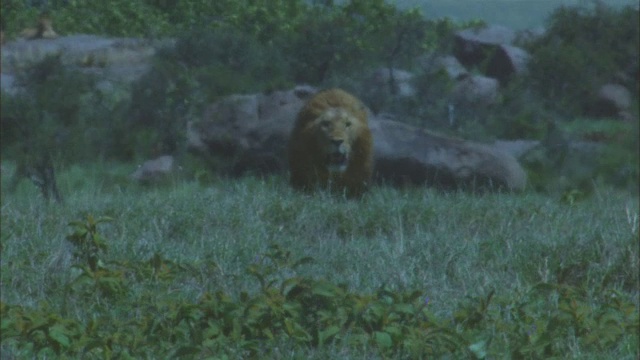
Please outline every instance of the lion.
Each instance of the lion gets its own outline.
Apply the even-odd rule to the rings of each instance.
[[[369,128],[366,108],[357,98],[341,89],[329,89],[318,93],[308,100],[298,114],[290,137],[289,148],[290,182],[294,188],[307,191],[319,188],[329,189],[335,192],[344,192],[347,197],[360,197],[367,189],[371,180],[373,169],[373,143],[372,134]]]
[[[58,34],[54,31],[53,26],[53,22],[48,12],[44,12],[40,14],[36,28],[26,28],[20,33],[20,37],[30,40],[37,39],[53,39],[58,37]]]

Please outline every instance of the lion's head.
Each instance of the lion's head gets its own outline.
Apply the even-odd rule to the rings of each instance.
[[[329,187],[338,191],[346,189],[348,195],[353,196],[361,195],[366,189],[371,179],[373,162],[372,134],[368,126],[366,108],[356,97],[340,89],[329,89],[314,95],[299,112],[291,135],[289,147],[290,173],[290,182],[296,188],[303,189],[324,188]]]
[[[343,173],[347,168],[351,157],[352,145],[359,131],[360,122],[344,109],[336,108],[330,108],[320,115],[310,126],[316,128],[314,132],[318,146],[322,153],[317,155],[322,157],[328,171],[332,173]]]

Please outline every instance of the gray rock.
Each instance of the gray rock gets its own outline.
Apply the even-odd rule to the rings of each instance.
[[[541,142],[537,140],[496,140],[493,144],[494,149],[503,152],[512,156],[517,159],[521,158],[531,151],[541,146]]]
[[[378,68],[380,69],[375,70],[367,82],[368,87],[384,92],[385,94],[403,97],[410,97],[414,96],[416,92],[411,83],[414,77],[413,73],[399,69]]]
[[[457,105],[470,106],[487,106],[495,104],[498,98],[499,92],[499,82],[495,79],[480,75],[471,75],[458,80],[454,86],[452,93],[453,102]]]
[[[415,127],[371,115],[369,121],[374,138],[375,160],[375,177],[379,182],[397,185],[417,184],[433,186],[444,189],[458,189],[503,188],[519,190],[525,187],[526,175],[514,157],[496,147],[435,135]],[[282,91],[269,94],[230,96],[210,106],[201,121],[189,123],[187,132],[188,144],[191,149],[207,157],[220,157],[233,164],[225,171],[232,175],[240,175],[249,172],[264,174],[269,173],[286,172],[288,167],[287,152],[288,138],[297,113],[312,93],[311,88],[305,87],[303,92],[299,88],[289,91]]]
[[[288,91],[276,91],[269,94],[235,95],[227,97],[213,104],[206,109],[202,121],[192,121],[187,126],[187,145],[189,149],[207,157],[224,158],[226,163],[231,163],[230,167],[222,170],[232,175],[238,176],[248,172],[264,174],[287,170],[288,162],[286,154],[289,135],[296,115],[310,96],[315,93],[317,89],[307,86],[300,86]]]
[[[371,118],[370,125],[374,138],[375,162],[375,178],[381,182],[399,185],[427,185],[447,190],[454,189],[480,190],[505,188],[511,190],[523,190],[526,184],[526,174],[515,158],[498,148],[483,144],[445,137],[430,133],[424,130],[394,121]]]
[[[45,39],[27,40],[21,39],[4,44],[2,48],[2,74],[15,74],[42,60],[47,56],[54,55],[60,56],[61,62],[65,65],[109,79],[128,83],[134,81],[144,74],[149,67],[151,57],[156,53],[157,49],[163,46],[172,46],[176,42],[172,39],[168,39],[159,41],[130,38],[108,38],[92,35],[83,35],[64,36],[53,39]]]
[[[512,29],[497,25],[490,25],[486,27],[478,29],[467,29],[456,32],[455,39],[454,54],[459,61],[467,67],[473,67],[480,66],[487,76],[496,78],[502,83],[504,83],[514,76],[521,74],[526,70],[528,61],[530,56],[524,49],[514,46],[513,43],[516,39],[516,34]],[[483,64],[487,64],[485,70]]]
[[[486,72],[488,76],[498,79],[503,84],[515,76],[524,74],[527,70],[527,66],[530,56],[528,52],[520,48],[504,44],[498,46],[495,51],[490,57]]]
[[[3,73],[1,74],[0,75],[0,89],[4,92],[8,93],[9,94],[14,94],[17,92],[17,88],[15,84],[15,76],[9,74],[5,74]]]
[[[142,183],[154,183],[168,178],[176,172],[177,167],[173,156],[165,155],[152,160],[149,160],[140,165],[136,171],[130,175],[131,178]]]
[[[422,69],[429,74],[433,74],[444,71],[451,80],[457,80],[465,77],[469,75],[467,70],[457,59],[457,58],[451,55],[436,55],[434,56],[427,56],[420,61]]]
[[[467,67],[479,64],[486,60],[495,47],[499,45],[508,45],[512,44],[516,37],[515,32],[511,29],[498,25],[489,25],[485,27],[476,29],[467,29],[459,31],[455,34],[454,41],[454,54],[459,61]]]
[[[630,112],[632,97],[631,92],[625,87],[619,84],[609,83],[600,87],[597,92],[597,100],[588,110],[591,115],[599,117],[609,117],[627,120],[631,117]]]

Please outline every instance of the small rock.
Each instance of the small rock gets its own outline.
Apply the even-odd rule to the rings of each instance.
[[[150,183],[157,182],[166,178],[174,173],[176,169],[174,157],[170,155],[164,155],[152,160],[147,161],[140,166],[138,168],[135,172],[131,174],[131,178],[142,183]]]

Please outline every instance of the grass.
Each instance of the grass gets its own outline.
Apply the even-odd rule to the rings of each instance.
[[[205,185],[188,180],[157,187],[141,187],[128,182],[126,165],[71,167],[60,173],[59,185],[66,198],[65,204],[46,204],[32,185],[24,180],[15,193],[2,192],[0,300],[6,305],[17,305],[72,319],[83,325],[103,315],[115,323],[126,320],[140,308],[128,309],[127,301],[143,302],[149,297],[195,304],[208,294],[223,292],[236,302],[244,295],[260,293],[260,283],[245,270],[250,266],[263,264],[272,244],[288,250],[293,258],[312,257],[314,262],[298,267],[276,269],[280,280],[296,276],[342,285],[353,294],[373,294],[383,288],[398,293],[417,291],[428,300],[428,312],[482,350],[472,351],[478,359],[485,351],[490,358],[513,356],[515,348],[526,349],[505,331],[510,325],[554,328],[544,319],[555,319],[565,296],[588,309],[572,324],[561,319],[563,338],[530,357],[539,357],[547,351],[569,358],[605,358],[634,359],[638,357],[639,254],[638,233],[639,198],[613,189],[598,189],[592,196],[574,203],[536,193],[471,195],[464,193],[445,193],[426,188],[402,190],[377,186],[361,201],[351,201],[321,193],[311,196],[291,191],[283,177],[231,180],[219,179]],[[106,239],[108,250],[101,259],[106,265],[125,273],[126,300],[107,306],[105,295],[70,296],[64,289],[78,274],[72,247],[65,237],[72,232],[69,221],[86,219],[87,214],[112,217],[114,221],[99,225],[100,234]],[[278,337],[262,355],[271,358],[361,358],[412,357],[406,353],[386,353],[371,345],[354,348],[345,343],[348,333],[324,347],[310,347]],[[595,346],[588,341],[605,322],[597,313],[612,306],[618,298],[629,317],[614,324],[624,332],[615,341]],[[155,271],[144,279],[145,269],[132,264],[150,264],[155,255],[175,274],[160,282]],[[33,347],[20,348],[14,340],[3,337],[2,352],[16,356],[33,356]],[[503,309],[522,305],[522,318],[509,320]],[[11,163],[3,162],[3,186],[11,172]],[[237,350],[227,350],[229,358],[244,357],[240,344]],[[570,290],[531,292],[541,285]],[[580,317],[591,319],[581,333]],[[470,321],[478,311],[483,320]],[[543,331],[530,336],[544,337]],[[486,344],[480,339],[494,339]]]

